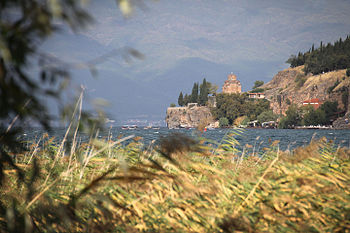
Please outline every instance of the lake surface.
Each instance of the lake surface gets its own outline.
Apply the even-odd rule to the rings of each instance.
[[[336,146],[350,147],[350,130],[338,130],[324,129],[320,130],[314,129],[245,129],[235,136],[236,140],[240,143],[240,149],[247,144],[251,145],[257,149],[261,149],[270,145],[274,141],[278,140],[280,149],[282,150],[291,149],[309,144],[312,138],[317,139],[325,137],[329,140],[333,140]],[[113,140],[117,140],[118,136],[126,136],[133,135],[141,137],[143,142],[147,147],[153,140],[156,144],[160,137],[164,137],[172,133],[182,133],[195,138],[202,137],[209,140],[213,140],[220,143],[225,136],[233,132],[238,132],[233,129],[217,129],[211,130],[201,133],[194,129],[174,129],[170,130],[165,127],[162,127],[158,129],[147,129],[139,128],[131,130],[125,130],[120,127],[113,127],[111,129],[99,132],[98,138],[104,138],[110,135]],[[25,140],[36,140],[41,137],[44,131],[36,129],[26,130],[26,132],[21,138]],[[60,128],[56,128],[47,133],[51,136],[55,136],[57,143],[63,138],[66,129]],[[87,141],[88,137],[85,135],[80,135],[78,140]]]

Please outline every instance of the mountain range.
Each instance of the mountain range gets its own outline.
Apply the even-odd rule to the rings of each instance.
[[[84,30],[74,32],[64,27],[40,47],[41,50],[68,63],[82,63],[91,61],[102,55],[115,51],[114,56],[108,56],[103,62],[96,65],[98,73],[96,80],[87,70],[71,69],[76,85],[82,83],[87,86],[88,96],[105,98],[111,104],[106,110],[114,118],[122,122],[129,118],[156,119],[164,119],[166,107],[172,102],[176,103],[180,91],[189,93],[194,82],[201,82],[204,77],[209,81],[221,87],[228,74],[232,72],[237,75],[245,91],[249,90],[256,80],[269,81],[278,71],[287,67],[285,62],[290,55],[310,48],[313,43],[317,45],[320,41],[331,42],[348,34],[350,27],[350,17],[348,13],[350,2],[341,0],[331,1],[324,0],[318,1],[279,1],[271,0],[262,2],[257,0],[197,1],[178,0],[175,5],[173,1],[143,1],[135,11],[133,17],[126,19],[121,16],[114,1],[92,1],[87,9],[95,19],[94,23]],[[125,47],[135,49],[144,54],[144,60],[126,56]]]

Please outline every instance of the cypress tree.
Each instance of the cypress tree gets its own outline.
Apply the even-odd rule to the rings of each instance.
[[[179,106],[183,106],[184,105],[184,101],[183,94],[181,91],[178,98],[178,104]]]
[[[198,83],[194,83],[192,90],[191,97],[191,99],[190,97],[192,103],[198,103]]]
[[[199,103],[200,105],[204,105],[206,104],[208,100],[208,96],[209,92],[208,85],[205,78],[204,77],[203,82],[200,86]]]
[[[184,99],[184,106],[188,106],[187,105],[190,101],[191,100],[191,96],[190,96],[187,94],[185,94]]]

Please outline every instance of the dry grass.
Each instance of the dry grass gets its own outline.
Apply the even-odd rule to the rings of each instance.
[[[25,171],[26,177],[25,182],[19,182],[15,172],[8,170],[6,180],[0,190],[1,200],[0,231],[19,232],[184,232],[348,232],[350,228],[350,156],[349,149],[338,149],[324,139],[289,153],[278,151],[278,145],[273,145],[264,152],[263,159],[257,156],[249,156],[234,149],[237,145],[233,134],[225,139],[218,148],[214,149],[187,137],[178,135],[163,139],[159,146],[145,151],[140,141],[131,139],[127,145],[123,146],[110,140],[92,142],[88,144],[78,145],[75,152],[69,157],[55,158],[57,148],[51,139],[43,137],[43,147],[32,146],[30,151],[22,156],[18,156],[16,162]]]

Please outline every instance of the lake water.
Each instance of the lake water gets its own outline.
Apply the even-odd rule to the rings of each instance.
[[[329,140],[333,140],[336,146],[350,147],[350,130],[335,130],[323,129],[321,130],[313,129],[245,129],[240,133],[240,135],[234,136],[240,144],[241,148],[247,144],[251,145],[257,149],[270,146],[269,145],[274,141],[278,140],[280,149],[284,150],[306,145],[310,143],[313,138],[317,139],[325,137]],[[126,136],[133,135],[142,137],[142,141],[146,146],[154,140],[156,144],[160,137],[164,137],[172,133],[182,133],[195,138],[199,136],[214,141],[219,142],[228,134],[236,130],[230,129],[217,129],[211,130],[201,133],[194,129],[174,129],[170,130],[164,127],[157,129],[147,129],[139,128],[131,130],[125,130],[120,127],[114,127],[109,130],[104,131],[99,133],[98,137],[103,138],[111,135],[112,139],[116,140],[119,135]],[[44,131],[32,129],[33,130],[27,130],[21,139],[30,140],[37,139],[42,136],[43,132]],[[55,136],[58,143],[63,137],[66,130],[62,128],[57,128],[49,132],[49,136]],[[86,135],[80,135],[80,140],[85,141],[88,139]]]

